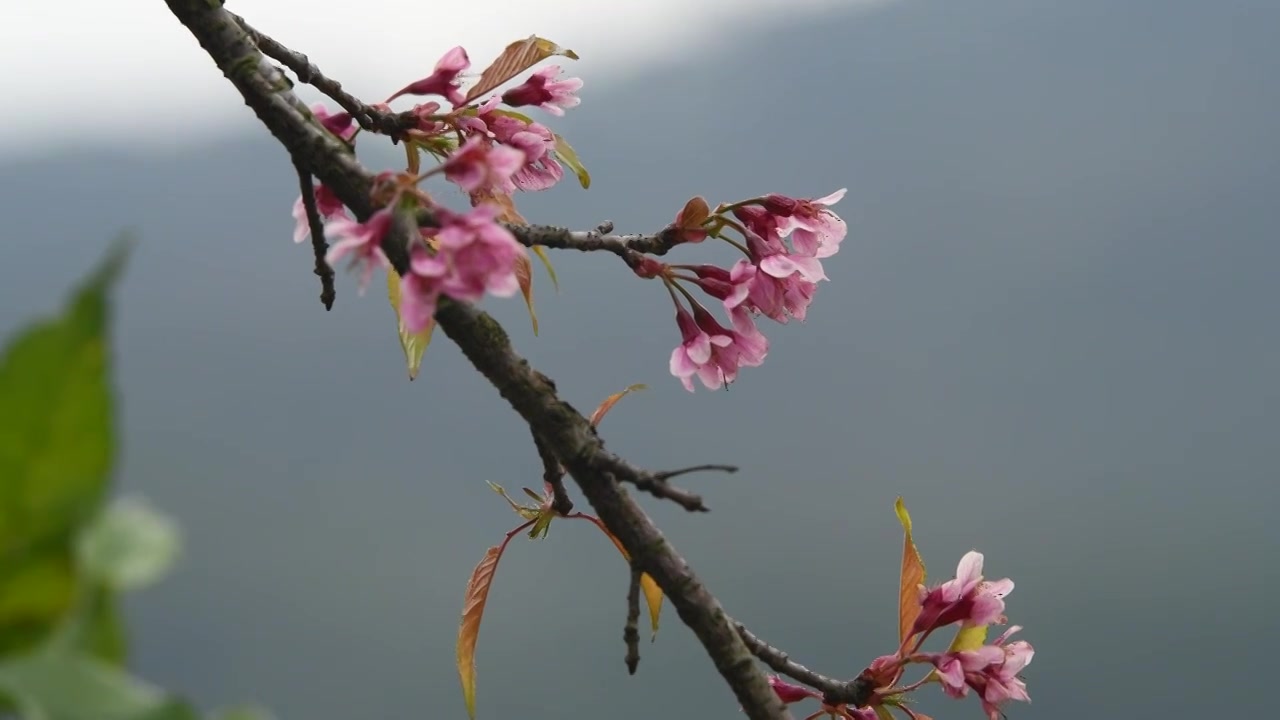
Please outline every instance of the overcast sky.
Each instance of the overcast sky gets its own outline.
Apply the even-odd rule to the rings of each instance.
[[[605,6],[594,0],[488,0],[484,3],[371,0],[354,3],[318,2],[314,0],[242,0],[232,9],[292,48],[305,48],[312,60],[362,98],[374,102],[427,73],[445,50],[460,43],[468,50],[475,70],[481,70],[506,43],[537,33],[579,53],[589,85],[614,83],[647,65],[686,62],[714,51],[740,31],[776,23],[784,13],[790,22],[837,8],[876,7],[895,0],[735,0],[731,3],[678,0],[615,0]],[[182,143],[192,134],[236,130],[244,119],[236,106],[234,90],[219,74],[207,71],[210,61],[159,0],[35,2],[9,0],[0,16],[0,67],[25,70],[5,73],[4,92],[10,111],[0,114],[0,155],[33,155],[84,134],[92,144],[128,144],[145,137],[149,145]],[[68,138],[67,115],[86,118]],[[160,120],[171,125],[158,130]]]

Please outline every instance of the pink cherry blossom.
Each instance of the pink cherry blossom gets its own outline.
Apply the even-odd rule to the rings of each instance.
[[[695,305],[693,311],[696,323],[711,337],[728,336],[732,342],[722,346],[712,342],[712,361],[719,369],[726,385],[736,379],[738,367],[755,367],[762,364],[768,352],[768,341],[755,325],[749,312],[744,308],[736,308],[730,312],[732,329],[723,327],[705,308]]]
[[[779,218],[769,212],[764,208],[758,205],[743,205],[734,208],[732,212],[737,219],[751,232],[768,241],[780,240],[782,236],[779,224]]]
[[[331,190],[323,184],[315,185],[314,194],[317,210],[323,221],[346,215],[346,208]],[[295,221],[295,227],[293,237],[294,243],[300,243],[306,240],[310,235],[310,225],[306,214],[305,207],[301,195],[295,200],[291,215]]]
[[[803,281],[816,282],[828,279],[819,259],[815,257],[791,254],[779,239],[772,239],[749,232],[747,236],[747,246],[753,261],[766,273],[778,279],[784,279],[798,274]]]
[[[1000,620],[1005,607],[1003,598],[1011,592],[1014,586],[1013,582],[1007,578],[991,582],[984,581],[982,574],[983,554],[970,550],[959,562],[955,578],[930,589],[921,589],[921,611],[910,634],[930,632],[937,628],[959,622],[967,626],[978,626],[987,625]]]
[[[746,260],[739,260],[730,270],[731,281],[734,287],[733,292],[723,300],[727,309],[739,307],[758,313],[784,324],[792,317],[803,322],[817,288],[816,283],[807,281],[797,274],[784,278],[776,278]]]
[[[464,48],[457,46],[448,51],[437,63],[432,74],[427,77],[409,84],[389,97],[385,102],[389,102],[403,95],[435,95],[444,96],[455,108],[465,103],[465,97],[460,90],[460,84],[455,80],[460,73],[470,67],[469,59]]]
[[[342,139],[349,142],[354,135],[358,127],[349,113],[341,112],[331,115],[323,103],[317,103],[310,106],[312,113],[325,128]]]
[[[503,102],[512,107],[531,105],[537,106],[549,113],[558,116],[563,116],[565,109],[576,107],[582,100],[573,94],[582,87],[583,82],[580,78],[554,79],[561,71],[560,65],[552,65],[539,70],[521,85],[508,91],[502,95]]]
[[[1031,701],[1024,681],[1017,676],[1031,661],[1035,651],[1029,643],[1021,641],[1005,644],[1007,638],[1019,630],[1020,626],[1012,626],[991,644],[972,650],[937,653],[923,653],[919,656],[932,663],[938,669],[938,677],[947,695],[957,698],[965,697],[971,687],[980,696],[984,710],[992,720],[1000,717],[999,705],[1009,701]]]
[[[332,238],[341,238],[333,243],[325,258],[330,267],[334,267],[339,260],[348,255],[352,255],[351,268],[362,267],[359,283],[359,293],[363,294],[376,267],[391,268],[390,263],[381,246],[382,241],[392,225],[393,215],[390,209],[385,208],[376,212],[364,223],[359,223],[347,217],[339,217],[326,224],[326,229]]]
[[[469,132],[482,134],[489,138],[522,151],[525,156],[525,163],[511,178],[514,185],[522,191],[531,192],[544,190],[553,186],[563,178],[563,168],[552,155],[558,143],[553,132],[540,123],[530,122],[494,112],[500,100],[495,96],[477,108],[475,117],[467,116],[459,120],[459,125]]]
[[[400,307],[401,317],[406,329],[412,333],[422,332],[429,324],[436,310],[440,293],[438,278],[411,272],[404,275],[401,280],[401,303]],[[427,253],[423,248],[415,248],[411,258],[418,253]]]
[[[692,314],[682,306],[677,306],[676,319],[682,335],[682,343],[673,351],[670,362],[670,372],[681,381],[686,390],[694,392],[693,378],[695,374],[707,389],[717,389],[735,381],[739,367],[759,366],[769,351],[767,339],[759,332],[747,311],[742,309],[731,312],[732,329],[723,327],[705,308],[695,305]]]
[[[488,143],[482,136],[472,135],[465,143],[452,153],[443,166],[445,177],[470,194],[485,189],[509,194],[516,189],[510,177],[525,164],[525,155],[521,150],[505,145]]]
[[[670,373],[679,379],[687,391],[694,392],[692,377],[696,374],[708,389],[718,389],[723,382],[718,369],[711,363],[713,345],[717,344],[723,347],[732,343],[732,338],[727,335],[710,336],[699,326],[691,314],[682,306],[677,305],[676,320],[682,336],[682,342],[672,353],[669,365]]]
[[[822,692],[803,686],[785,681],[777,675],[768,675],[768,681],[775,693],[784,704],[790,704],[811,698],[821,700]]]
[[[442,293],[458,300],[478,301],[487,293],[506,298],[518,292],[519,284],[515,272],[516,263],[523,249],[509,232],[494,221],[499,209],[485,203],[464,214],[437,211],[444,221],[435,235],[438,245],[435,254],[416,253],[411,256],[410,266],[413,273],[437,280]]]
[[[797,199],[777,194],[768,194],[764,200],[764,208],[778,219],[779,230],[783,236],[790,234],[795,253],[820,258],[830,257],[836,253],[847,232],[846,222],[828,208],[843,198],[847,189],[842,188],[825,197],[814,199]]]

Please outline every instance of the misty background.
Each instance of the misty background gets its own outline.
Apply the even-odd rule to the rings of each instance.
[[[1034,703],[1007,706],[1010,718],[1167,717],[1225,710],[1248,717],[1275,705],[1263,686],[1280,632],[1273,605],[1279,582],[1280,325],[1276,318],[1280,215],[1279,5],[1271,1],[905,0],[868,12],[853,8],[721,38],[694,62],[659,62],[617,84],[595,83],[589,55],[568,69],[586,80],[582,105],[551,125],[573,142],[595,180],[517,199],[529,220],[589,228],[609,218],[620,232],[657,231],[695,193],[717,203],[772,192],[811,198],[849,187],[837,209],[850,229],[804,324],[763,324],[773,349],[726,392],[686,393],[665,368],[679,336],[662,287],[634,278],[614,256],[553,252],[561,293],[536,268],[537,338],[518,299],[486,301],[523,353],[583,411],[632,382],[650,385],[618,405],[601,426],[609,448],[651,469],[731,461],[741,473],[689,477],[713,510],[697,517],[643,496],[644,506],[734,616],[817,671],[847,678],[895,645],[895,596],[901,536],[891,505],[904,495],[932,581],[948,578],[965,550],[985,552],[988,576],[1015,579],[1007,613],[1038,651],[1025,675]],[[523,422],[442,335],[429,347],[419,379],[408,383],[382,283],[358,298],[353,277],[339,273],[336,307],[324,313],[308,247],[290,243],[297,180],[284,152],[243,106],[233,132],[172,142],[183,126],[156,127],[158,146],[94,136],[92,117],[67,117],[67,147],[0,159],[0,334],[54,308],[122,228],[141,237],[116,298],[116,353],[124,450],[117,479],[181,520],[187,544],[179,570],[129,603],[136,672],[207,706],[258,700],[284,719],[466,717],[452,652],[465,582],[476,561],[518,520],[484,483],[537,487],[541,470]],[[501,563],[478,644],[479,718],[736,718],[730,693],[670,607],[634,678],[625,673],[622,638],[627,572],[613,545],[586,523],[557,522],[542,543],[516,539]],[[982,717],[977,700],[947,701],[931,688],[919,708],[939,718]],[[378,169],[402,162],[400,149],[367,137],[361,154]],[[698,248],[689,257],[733,258],[728,248]]]

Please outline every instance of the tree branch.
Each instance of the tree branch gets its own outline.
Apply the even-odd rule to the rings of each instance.
[[[652,490],[671,487],[652,473],[646,473],[606,451],[587,419],[556,395],[554,384],[515,353],[505,332],[494,319],[469,304],[442,300],[435,316],[439,326],[561,460],[603,522],[627,549],[637,567],[651,575],[664,591],[683,622],[693,631],[751,720],[782,720],[790,717],[742,639],[730,617],[629,494],[617,482],[622,479]],[[296,95],[287,79],[264,57],[234,15],[209,0],[165,0],[172,13],[186,26],[298,165],[321,180],[362,220],[374,212],[369,193],[374,177],[358,163],[347,145],[321,127]],[[402,272],[407,266],[408,233],[398,229],[383,247],[394,266]],[[702,508],[700,499],[684,493],[686,507]],[[667,496],[678,500],[682,496],[667,489]]]
[[[301,197],[309,229],[314,258],[314,272],[321,280],[322,291],[320,297],[327,312],[331,309],[336,297],[333,271],[326,261],[328,246],[324,233],[324,227],[317,208],[313,182],[309,173],[295,164],[299,180]]]
[[[862,680],[839,681],[815,672],[791,660],[789,654],[768,644],[753,634],[741,622],[735,622],[735,628],[744,642],[754,655],[776,672],[786,676],[824,693],[824,702],[830,705],[845,704],[855,708],[864,706],[874,688]]]

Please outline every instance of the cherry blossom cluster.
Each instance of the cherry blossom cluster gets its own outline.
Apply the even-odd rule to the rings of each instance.
[[[924,717],[904,704],[905,695],[927,684],[937,681],[948,696],[963,699],[972,691],[977,695],[989,720],[1000,720],[1002,705],[1010,701],[1030,701],[1026,686],[1019,674],[1032,660],[1035,649],[1024,640],[1008,641],[1021,627],[1014,625],[988,644],[984,642],[986,627],[993,624],[1007,624],[1004,599],[1015,587],[1011,580],[986,581],[982,576],[983,554],[969,551],[960,561],[955,578],[931,588],[919,587],[919,613],[896,653],[876,658],[858,677],[872,690],[866,703],[858,708],[823,703],[821,709],[805,719],[812,720],[824,716],[849,720],[878,720],[877,708],[897,707],[914,720]],[[771,676],[770,681],[778,697],[787,705],[811,698],[823,701],[823,692]],[[949,626],[958,626],[959,632],[950,649],[942,652],[924,652],[921,646],[932,633]],[[922,664],[932,668],[924,678],[908,684],[899,684],[908,664]]]
[[[520,85],[481,102],[468,102],[459,79],[471,63],[463,47],[455,47],[443,56],[429,76],[405,86],[375,108],[386,109],[388,103],[402,96],[440,96],[453,107],[448,112],[435,100],[415,105],[411,111],[418,122],[399,139],[443,161],[425,173],[382,173],[375,195],[382,195],[383,207],[362,223],[355,221],[329,188],[318,184],[313,191],[326,236],[334,240],[324,259],[332,267],[345,258],[360,272],[359,288],[362,295],[375,269],[392,267],[381,245],[393,226],[395,212],[429,208],[437,223],[419,229],[423,242],[410,248],[409,272],[402,278],[400,311],[407,330],[419,333],[428,327],[441,295],[463,301],[479,301],[486,293],[505,298],[518,292],[517,264],[526,257],[524,249],[501,223],[508,220],[509,196],[517,190],[536,191],[550,188],[565,176],[563,167],[556,159],[557,137],[545,126],[507,108],[534,106],[556,116],[581,102],[574,93],[583,85],[578,78],[558,79],[562,69],[554,64],[540,69]],[[469,194],[473,208],[465,212],[450,211],[417,186],[420,181],[437,173]],[[349,113],[330,114],[321,103],[310,108],[323,127],[350,144],[360,130]],[[302,196],[294,203],[295,242],[303,242],[312,234]]]
[[[769,343],[754,321],[761,315],[782,324],[793,318],[803,321],[817,289],[817,283],[827,279],[821,260],[835,254],[846,234],[846,223],[829,208],[845,195],[845,188],[818,199],[801,199],[772,194],[718,207],[712,214],[703,198],[693,198],[677,216],[669,230],[677,232],[679,242],[701,242],[710,236],[723,240],[743,253],[733,266],[665,264],[647,256],[634,269],[641,277],[662,278],[673,299],[682,342],[671,354],[670,371],[691,392],[695,375],[707,389],[717,389],[734,381],[739,368],[761,365],[768,351]],[[731,326],[724,327],[684,286],[695,286],[722,304]],[[735,231],[740,240],[726,234]]]
[[[404,96],[434,96],[451,105],[447,112],[439,100],[427,100],[409,110],[413,124],[397,138],[411,148],[409,173],[383,173],[375,193],[382,208],[364,222],[356,222],[328,187],[315,186],[315,206],[327,236],[335,240],[324,258],[331,267],[345,258],[358,273],[361,294],[375,270],[391,268],[381,246],[398,212],[429,208],[435,225],[419,228],[423,242],[411,247],[408,273],[401,279],[400,317],[409,333],[429,329],[440,296],[473,302],[488,294],[506,298],[521,290],[516,268],[528,258],[522,246],[502,223],[522,222],[510,199],[516,191],[541,191],[556,185],[566,174],[559,157],[561,139],[545,126],[510,108],[533,106],[558,117],[579,103],[580,78],[561,79],[559,65],[539,69],[520,85],[480,101],[477,90],[496,90],[491,74],[513,77],[507,58],[516,46],[481,74],[480,84],[464,94],[460,77],[471,65],[464,48],[455,47],[441,58],[430,75],[403,87],[374,109],[389,109],[388,103]],[[835,255],[846,234],[846,223],[830,209],[846,192],[842,189],[822,198],[806,199],[770,194],[711,209],[702,198],[693,198],[665,231],[673,244],[701,242],[712,236],[739,250],[742,257],[728,267],[706,264],[666,264],[647,254],[628,262],[640,277],[662,279],[672,299],[681,340],[670,356],[669,370],[692,393],[695,376],[708,390],[724,387],[736,380],[739,368],[762,365],[770,344],[755,322],[762,316],[780,323],[804,319],[820,282],[827,279],[821,260]],[[457,213],[438,204],[417,184],[438,173],[470,196],[472,209]],[[350,144],[361,130],[350,113],[331,113],[321,104],[310,108],[323,127]],[[294,204],[295,242],[305,241],[311,233],[306,206],[301,196]],[[722,305],[727,326],[689,291],[695,287]],[[418,150],[441,160],[437,167],[417,173]]]

